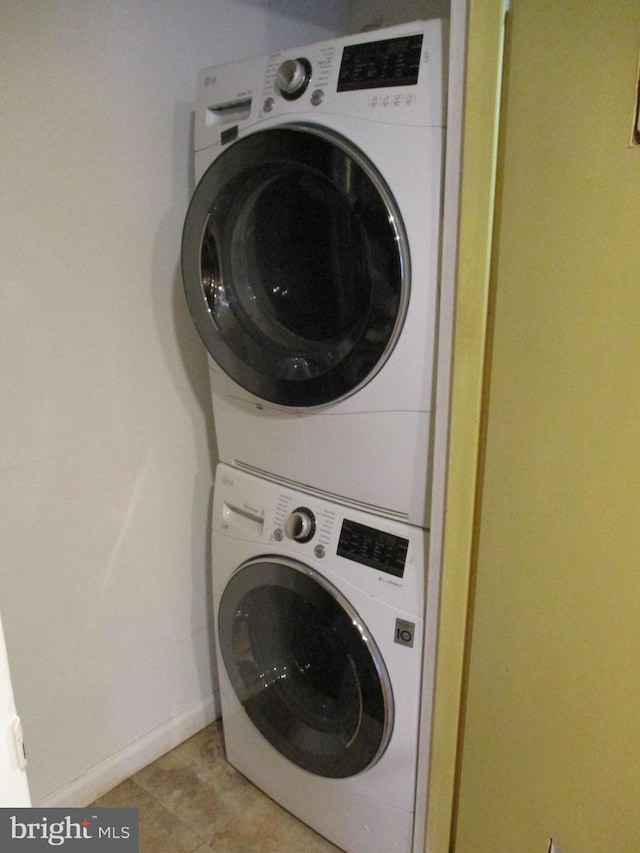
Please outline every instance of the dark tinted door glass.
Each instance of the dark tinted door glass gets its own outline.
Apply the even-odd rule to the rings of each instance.
[[[303,565],[285,559],[276,561],[262,560],[246,564],[232,578],[223,595],[219,611],[218,637],[224,661],[234,689],[251,720],[270,743],[292,762],[315,774],[330,777],[346,777],[361,771],[377,761],[386,747],[393,723],[393,705],[390,684],[384,663],[365,627],[340,594]]]
[[[316,406],[350,394],[370,378],[385,360],[401,327],[408,297],[408,261],[403,226],[385,184],[368,163],[341,139],[307,128],[292,127],[261,131],[235,142],[214,162],[197,187],[186,219],[183,241],[183,278],[190,309],[207,349],[225,371],[243,387],[265,400],[289,406]]]

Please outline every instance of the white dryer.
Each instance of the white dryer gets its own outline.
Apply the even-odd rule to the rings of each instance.
[[[349,853],[410,853],[413,829],[423,630],[425,560],[428,534],[423,529],[345,507],[221,464],[217,469],[213,511],[213,583],[217,649],[225,743],[228,761],[281,805]]]
[[[292,483],[421,526],[428,525],[429,467],[438,289],[447,34],[446,20],[407,24],[207,69],[199,75],[195,122],[195,164],[197,184],[185,221],[182,249],[183,280],[190,311],[210,355],[214,415],[220,460],[253,472]]]

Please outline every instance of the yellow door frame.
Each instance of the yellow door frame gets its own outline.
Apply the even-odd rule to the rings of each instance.
[[[444,509],[440,534],[442,539],[435,676],[424,833],[416,848],[431,853],[443,853],[454,850],[458,775],[464,724],[464,694],[469,600],[477,536],[476,524],[482,442],[482,420],[490,286],[505,13],[505,0],[452,0],[452,27],[463,17],[465,32],[461,163],[449,419]]]

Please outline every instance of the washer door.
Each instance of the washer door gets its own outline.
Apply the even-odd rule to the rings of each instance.
[[[182,247],[183,282],[190,311],[206,347],[222,369],[243,388],[265,401],[296,408],[316,407],[350,395],[373,377],[389,355],[402,327],[408,301],[409,277],[408,249],[403,224],[388,187],[370,162],[341,136],[313,126],[291,125],[252,133],[229,146],[209,167],[196,189],[186,217]]]
[[[382,756],[391,735],[393,723],[393,699],[389,677],[379,651],[361,619],[338,590],[311,569],[295,561],[277,557],[265,557],[244,563],[226,586],[219,608],[218,639],[226,669],[236,694],[254,725],[282,755],[313,774],[329,777],[348,777],[371,767]]]

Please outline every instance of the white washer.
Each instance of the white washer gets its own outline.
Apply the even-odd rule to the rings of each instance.
[[[281,805],[349,853],[407,853],[411,849],[415,796],[423,627],[425,560],[429,534],[423,529],[342,506],[221,464],[217,469],[213,511],[213,582],[218,662],[226,750],[229,762]]]
[[[208,351],[218,449],[222,461],[421,526],[429,524],[430,447],[438,290],[447,22],[439,19],[398,26],[207,69],[199,75],[195,122],[195,169],[198,182],[185,222],[182,251],[183,280],[190,310]]]

